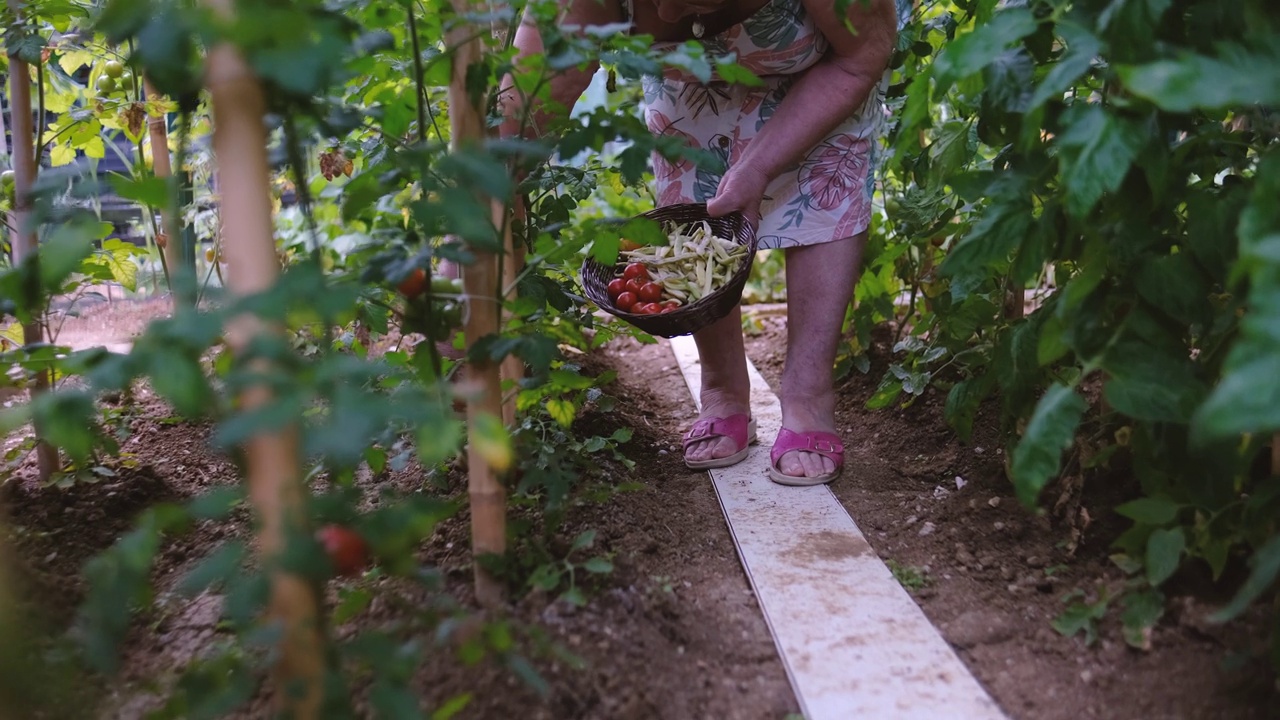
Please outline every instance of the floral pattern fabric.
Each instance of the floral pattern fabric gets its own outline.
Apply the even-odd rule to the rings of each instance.
[[[645,118],[651,132],[681,137],[688,145],[710,151],[719,161],[715,167],[700,168],[689,162],[674,164],[655,154],[654,165],[658,205],[708,201],[715,196],[720,180],[776,110],[799,74],[819,62],[829,46],[799,0],[772,0],[750,18],[703,42],[709,57],[731,57],[765,81],[764,87],[747,87],[714,80],[706,85],[676,69],[645,80]],[[884,122],[883,83],[864,105],[769,185],[761,209],[762,219],[757,232],[761,248],[780,248],[816,244],[854,236],[869,227],[878,141]]]

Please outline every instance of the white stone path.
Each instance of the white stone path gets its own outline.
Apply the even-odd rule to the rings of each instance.
[[[873,550],[848,513],[827,487],[792,488],[771,483],[767,474],[769,447],[782,422],[779,401],[754,366],[750,366],[753,414],[757,421],[760,441],[743,463],[709,472],[732,535],[805,717],[809,720],[993,720],[1005,717]],[[696,403],[701,372],[692,338],[673,338],[671,346]],[[840,482],[855,482],[856,467],[847,467]]]

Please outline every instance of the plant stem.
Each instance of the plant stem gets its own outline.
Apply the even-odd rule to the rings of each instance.
[[[421,60],[420,42],[417,29],[414,2],[406,3],[408,31],[410,36],[413,56],[418,135],[420,143],[425,146],[427,142],[427,111],[428,99],[425,84],[425,76]],[[434,378],[439,378],[442,373],[442,362],[435,338],[429,338],[426,343],[428,355]],[[428,295],[424,309],[425,324],[428,328],[435,329],[433,302]],[[433,266],[429,261],[425,268],[427,288],[431,287],[433,276]],[[439,138],[443,137],[435,123],[434,113],[431,121]]]

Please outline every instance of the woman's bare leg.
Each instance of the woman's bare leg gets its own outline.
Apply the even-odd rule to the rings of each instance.
[[[702,406],[700,417],[725,417],[741,413],[749,413],[750,388],[741,323],[741,309],[736,307],[726,317],[694,334],[701,364],[701,386],[700,395]],[[690,444],[685,454],[686,460],[699,461],[726,457],[740,450],[730,438],[718,437]]]
[[[799,432],[816,431],[837,432],[834,417],[833,367],[844,317],[855,287],[867,234],[865,232],[853,237],[822,244],[786,249],[786,277],[789,290],[787,322],[788,335],[786,360],[782,376],[781,399],[783,427]],[[779,458],[778,468],[784,474],[799,477],[815,477],[835,470],[833,461],[811,452],[791,451]]]

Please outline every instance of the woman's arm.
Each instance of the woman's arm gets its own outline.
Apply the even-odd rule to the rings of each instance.
[[[555,74],[549,80],[549,103],[534,97],[527,98],[515,88],[511,77],[504,78],[499,102],[504,119],[500,132],[503,137],[522,135],[526,137],[539,137],[553,120],[567,116],[574,104],[586,89],[600,64],[593,60],[586,69],[573,68]],[[567,28],[582,28],[623,22],[622,13],[617,0],[564,0],[560,25]],[[517,50],[516,67],[526,58],[544,53],[545,49],[541,35],[535,23],[526,15],[517,29],[513,44]],[[522,121],[526,119],[526,104],[529,100],[533,106],[527,117],[528,126],[521,128]]]
[[[857,34],[851,33],[836,13],[833,0],[802,0],[818,29],[831,43],[827,54],[795,82],[778,108],[723,179],[716,197],[708,204],[711,214],[720,216],[739,209],[754,220],[758,219],[760,202],[770,181],[797,162],[829,133],[861,107],[879,83],[886,68],[895,43],[897,17],[894,0],[854,0],[847,15]]]

